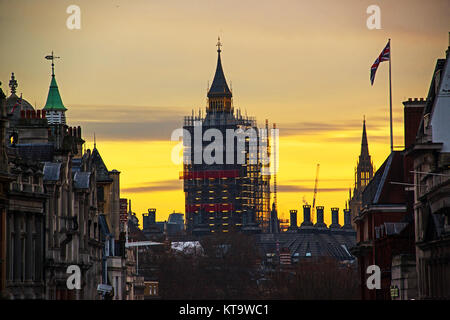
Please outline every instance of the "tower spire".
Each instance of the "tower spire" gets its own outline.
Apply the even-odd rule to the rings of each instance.
[[[216,69],[213,81],[209,89],[207,94],[208,100],[208,105],[207,112],[213,112],[211,113],[222,112],[234,112],[231,103],[232,93],[229,88],[226,81],[222,66],[221,59],[221,49],[222,45],[219,36],[218,41],[216,45],[218,49],[217,50],[218,56]]]
[[[62,101],[59,91],[55,76],[54,69],[54,60],[61,57],[56,57],[52,50],[52,54],[45,56],[45,59],[52,61],[52,70],[51,81],[46,103],[44,109],[47,113],[47,119],[50,124],[66,124],[65,111],[67,110]]]
[[[222,45],[220,41],[220,36],[218,36],[218,41],[216,45],[218,48],[217,52],[220,54],[221,50],[221,47]]]
[[[216,70],[213,81],[209,89],[208,94],[208,98],[231,98],[232,94],[227,84],[223,70],[221,60],[221,45],[220,36],[216,45],[218,47],[217,51],[218,53],[218,57]]]
[[[371,157],[369,153],[366,126],[365,115],[363,121],[363,129],[361,145],[361,152],[359,156],[359,160],[357,165],[356,180],[356,188],[360,190],[361,187],[365,187],[373,176],[373,166],[371,161]]]
[[[367,139],[366,124],[365,117],[364,115],[363,124],[363,129],[361,145],[361,151],[360,158],[361,156],[365,157],[369,157],[368,143]]]

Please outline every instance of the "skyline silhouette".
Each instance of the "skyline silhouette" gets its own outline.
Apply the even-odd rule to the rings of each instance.
[[[316,163],[321,165],[317,205],[324,205],[327,214],[332,206],[344,208],[349,188],[353,188],[353,175],[360,149],[363,120],[365,114],[369,148],[374,164],[378,168],[389,153],[389,111],[387,65],[379,66],[375,83],[372,88],[369,79],[370,66],[388,39],[392,38],[392,64],[394,131],[394,146],[401,146],[403,138],[403,102],[411,97],[425,97],[435,59],[444,57],[448,39],[448,1],[438,1],[428,4],[418,1],[379,2],[382,12],[382,30],[369,30],[366,26],[368,1],[350,1],[344,6],[328,1],[315,4],[288,1],[278,4],[265,1],[197,3],[190,5],[179,0],[173,3],[136,1],[131,4],[117,1],[118,5],[104,1],[79,1],[82,17],[81,30],[70,30],[65,27],[67,3],[13,1],[0,3],[0,38],[15,50],[0,51],[0,77],[5,93],[9,94],[7,84],[13,71],[18,83],[17,93],[40,109],[44,106],[51,72],[49,63],[43,58],[53,50],[61,59],[55,60],[55,72],[69,125],[81,125],[87,148],[92,149],[95,131],[97,146],[110,169],[121,171],[121,197],[131,199],[133,209],[139,217],[150,208],[157,208],[157,220],[165,220],[172,211],[184,212],[184,195],[179,175],[183,168],[170,162],[171,150],[176,143],[170,141],[171,131],[182,126],[183,116],[206,107],[206,88],[214,76],[217,35],[221,36],[223,68],[233,95],[234,106],[256,117],[260,126],[267,118],[280,129],[280,170],[277,177],[280,218],[288,218],[290,208],[300,210],[303,198],[312,203]]]

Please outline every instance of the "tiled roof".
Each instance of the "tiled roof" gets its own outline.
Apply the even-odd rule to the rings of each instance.
[[[220,50],[218,53],[218,58],[216,70],[214,78],[211,86],[208,92],[208,98],[215,97],[229,97],[233,96],[227,84],[224,73],[222,67],[220,54]]]
[[[270,253],[275,253],[282,248],[288,248],[292,256],[298,256],[299,258],[308,257],[332,257],[341,261],[348,260],[355,260],[354,256],[350,254],[349,249],[356,245],[356,234],[354,230],[350,231],[310,228],[308,229],[299,229],[298,232],[290,232],[274,234],[261,234],[257,235],[257,242],[259,247],[263,254]]]
[[[365,188],[362,195],[362,202],[363,208],[365,205],[380,204],[400,204],[404,203],[404,186],[395,183],[403,181],[403,155],[401,151],[393,151],[388,157]]]
[[[44,181],[58,181],[60,177],[61,163],[47,162],[45,162],[44,167]]]
[[[427,114],[428,113],[432,113],[433,109],[434,102],[436,95],[436,82],[440,80],[438,80],[439,71],[443,70],[446,62],[446,59],[438,59],[436,62],[435,68],[433,73],[433,77],[431,81],[427,97],[427,103],[424,109],[423,115]],[[417,136],[423,136],[425,131],[424,128],[424,118],[422,117],[417,133]]]
[[[77,189],[89,189],[90,185],[90,177],[91,173],[89,172],[76,172],[74,176],[74,187]]]
[[[96,180],[99,182],[112,182],[113,180],[109,177],[109,172],[101,156],[99,153],[97,148],[94,148],[92,152],[92,159],[94,166],[95,164],[96,172]]]
[[[57,83],[54,75],[52,75],[51,83],[50,86],[47,99],[46,104],[44,107],[44,110],[59,110],[63,111],[67,110],[63,104],[59,91]]]

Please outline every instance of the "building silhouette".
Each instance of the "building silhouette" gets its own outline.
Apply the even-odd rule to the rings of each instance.
[[[317,221],[314,225],[311,219],[311,205],[303,205],[303,221],[299,226],[297,220],[297,210],[290,210],[290,226],[286,232],[282,232],[274,226],[271,232],[258,234],[254,236],[256,240],[257,246],[262,259],[263,265],[268,268],[278,265],[283,265],[288,266],[304,260],[331,258],[341,262],[356,266],[356,257],[350,253],[350,249],[356,245],[356,232],[352,227],[350,221],[350,210],[346,209],[343,214],[344,218],[344,223],[342,226],[339,221],[339,208],[331,208],[331,213],[332,223],[328,227],[324,221],[324,206],[317,206]],[[276,215],[276,210],[272,212]]]
[[[97,290],[99,284],[113,286],[114,299],[132,298],[139,286],[138,279],[127,271],[133,269],[132,251],[124,249],[124,238],[119,218],[120,174],[117,170],[108,170],[95,144],[93,150],[83,150],[84,141],[80,127],[67,126],[65,113],[67,109],[62,102],[52,62],[52,75],[45,106],[41,111],[16,94],[18,83],[13,72],[9,84],[12,93],[7,98],[0,89],[0,282],[0,298],[11,299],[102,299]],[[80,267],[82,281],[80,290],[70,290],[67,286],[67,268],[73,264]]]
[[[262,163],[260,150],[251,143],[255,137],[257,142],[264,142],[266,146],[263,152],[268,151],[268,137],[260,134],[255,118],[243,116],[239,110],[235,110],[232,101],[232,93],[227,84],[221,62],[221,45],[219,40],[217,65],[214,79],[207,94],[208,102],[205,116],[200,112],[198,116],[192,115],[184,118],[184,130],[190,134],[183,136],[185,161],[182,178],[184,182],[186,222],[186,231],[191,234],[201,235],[216,232],[227,232],[232,229],[243,230],[244,222],[255,223],[262,229],[268,228],[270,208],[270,176],[267,171],[263,175],[263,171],[268,169],[269,163]],[[215,148],[211,154],[216,158],[214,162],[210,162],[202,156],[210,150],[209,142],[204,142],[201,138],[206,131],[211,129],[220,134],[223,138],[222,142],[214,140]],[[233,136],[227,135],[230,131],[237,134]],[[243,146],[243,150],[239,153],[239,145]],[[196,144],[196,139],[200,139],[200,145]],[[253,227],[247,229],[255,231]],[[233,150],[228,150],[230,145]]]
[[[414,228],[414,193],[411,187],[414,181],[412,157],[406,151],[413,147],[416,133],[420,122],[420,116],[425,102],[422,100],[404,104],[404,140],[405,150],[393,150],[364,189],[362,193],[362,204],[361,209],[354,219],[357,225],[357,244],[351,251],[358,259],[361,288],[361,298],[366,300],[417,299],[417,281],[414,255],[415,251]],[[381,270],[380,281],[381,288],[376,290],[369,290],[365,283],[368,276],[366,269],[372,265],[377,265]]]
[[[450,299],[450,125],[450,42],[445,59],[437,59],[427,97],[424,101],[410,100],[404,104],[412,110],[414,105],[421,104],[423,111],[419,117],[419,126],[412,136],[414,143],[407,151],[408,155],[412,157],[414,169],[412,183],[415,195],[414,200],[416,259],[418,294],[418,299]],[[414,115],[420,114],[420,109]]]
[[[350,189],[349,196],[349,206],[351,213],[351,218],[354,229],[356,229],[356,225],[354,219],[359,213],[361,209],[362,201],[362,194],[365,188],[373,177],[374,171],[373,163],[371,157],[369,153],[365,118],[363,121],[363,128],[361,146],[361,150],[355,171],[354,183],[353,196]]]

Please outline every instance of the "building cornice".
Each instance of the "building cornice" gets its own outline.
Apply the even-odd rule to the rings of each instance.
[[[443,145],[443,143],[437,143],[432,142],[428,143],[420,143],[414,144],[414,146],[408,150],[406,151],[406,155],[411,155],[419,153],[423,153],[433,151],[439,151],[442,149]]]
[[[390,204],[381,204],[377,205],[372,205],[366,206],[362,209],[360,215],[357,217],[362,217],[366,214],[368,213],[379,212],[406,212],[407,208],[407,206],[402,204],[388,205]]]

